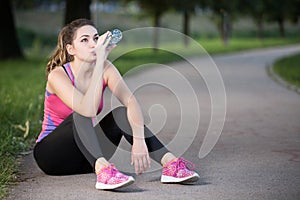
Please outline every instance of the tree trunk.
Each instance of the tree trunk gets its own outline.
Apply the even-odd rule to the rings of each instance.
[[[261,15],[257,15],[256,17],[255,15],[257,27],[257,38],[259,39],[263,39],[264,37],[264,31],[263,20],[263,16]]]
[[[280,36],[283,38],[285,37],[285,31],[284,22],[283,18],[279,18],[277,21],[278,23]]]
[[[189,44],[189,40],[188,36],[190,36],[190,28],[189,30],[190,26],[189,28],[190,15],[188,11],[186,10],[184,10],[183,17],[183,27],[184,39],[183,43],[184,41],[184,46],[186,46],[186,48]]]
[[[91,15],[90,8],[91,0],[66,0],[65,16],[64,23],[65,24],[67,24],[76,19],[81,18],[91,19]]]
[[[154,17],[154,26],[153,41],[153,51],[155,51],[155,53],[158,49],[159,34],[159,30],[158,28],[160,27],[160,23],[161,13],[159,12],[155,12]]]
[[[222,12],[221,13],[221,19],[220,28],[221,36],[223,43],[225,47],[228,46],[229,32],[229,21],[227,13],[224,11]]]
[[[15,27],[13,12],[11,2],[10,0],[1,0],[0,7],[0,15],[3,20],[2,26],[0,34],[0,59],[17,58],[23,58],[23,56],[19,43]]]

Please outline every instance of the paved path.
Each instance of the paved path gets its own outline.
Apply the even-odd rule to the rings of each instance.
[[[217,56],[213,58],[219,69],[224,80],[227,98],[227,113],[224,128],[216,146],[206,157],[199,159],[198,154],[210,117],[210,102],[209,95],[203,81],[193,73],[185,63],[176,63],[172,65],[188,78],[196,93],[201,113],[200,127],[193,142],[183,156],[195,163],[201,176],[200,180],[192,185],[164,185],[159,182],[160,170],[153,171],[136,177],[136,182],[132,185],[114,192],[106,191],[98,191],[94,189],[95,176],[92,174],[68,176],[47,176],[40,171],[34,162],[31,154],[23,158],[23,172],[20,183],[12,188],[12,194],[8,199],[114,199],[299,199],[300,193],[300,95],[283,87],[269,78],[266,72],[266,65],[271,63],[277,58],[300,51],[300,45],[287,47],[264,49]],[[179,115],[171,102],[176,102],[169,94],[160,88],[149,88],[147,94],[143,91],[137,92],[140,100],[147,108],[152,100],[156,102],[158,96],[160,100],[168,98],[170,109],[166,108],[167,112],[174,111],[173,115],[167,113],[169,125],[162,134],[158,136],[165,142],[173,138],[172,132],[176,129]],[[200,65],[205,63],[204,58],[192,59]],[[145,71],[137,76],[143,76],[150,72]],[[122,158],[118,158],[127,165],[129,162]]]

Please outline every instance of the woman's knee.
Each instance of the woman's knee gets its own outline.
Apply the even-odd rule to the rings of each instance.
[[[127,108],[122,106],[120,107],[118,107],[111,111],[111,118],[113,121],[113,123],[117,125],[123,132],[127,133],[131,133],[131,127],[128,120],[127,113]]]

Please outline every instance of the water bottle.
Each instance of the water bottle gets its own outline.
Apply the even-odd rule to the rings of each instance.
[[[111,37],[111,39],[109,45],[117,44],[122,38],[122,32],[118,29],[114,29],[111,33],[111,35],[107,37]]]

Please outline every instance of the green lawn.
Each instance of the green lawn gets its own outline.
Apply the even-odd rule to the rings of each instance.
[[[300,60],[300,54],[297,54],[292,56],[284,58],[283,58],[279,60],[274,63],[274,70],[278,75],[289,83],[298,87],[299,89],[300,87],[300,64],[299,66]]]
[[[163,44],[158,47],[161,49],[168,49],[166,50],[161,50],[157,52],[153,52],[153,50],[148,48],[131,51],[129,50],[135,48],[128,45],[120,43],[118,47],[112,51],[111,56],[114,64],[118,67],[120,72],[123,74],[131,69],[143,64],[152,63],[166,63],[190,57],[233,52],[258,48],[265,48],[267,47],[284,45],[300,43],[300,38],[267,38],[263,40],[259,40],[256,38],[237,38],[231,39],[227,47],[224,46],[218,38],[211,39],[203,40],[204,39],[194,40],[196,42],[187,47],[183,46],[179,40],[179,42],[169,43]],[[118,48],[122,49],[127,54],[121,54]],[[127,51],[123,49],[129,49]],[[123,55],[119,57],[119,55]]]
[[[16,156],[21,152],[27,151],[33,142],[35,136],[41,126],[40,121],[42,115],[44,80],[44,75],[42,67],[45,63],[37,60],[10,60],[0,62],[0,112],[0,167],[1,171],[0,176],[0,199],[2,199],[5,194],[8,184],[15,180],[15,175],[18,170],[18,166],[16,160]],[[27,120],[29,123],[29,135],[25,139],[24,137],[25,131],[21,128],[26,128],[25,124]]]
[[[16,181],[16,175],[18,171],[18,163],[15,159],[20,152],[28,151],[33,144],[40,130],[43,111],[43,105],[45,81],[45,70],[47,55],[36,54],[42,52],[37,48],[43,48],[36,45],[35,49],[27,51],[28,60],[16,60],[0,61],[0,132],[0,200],[7,192],[8,185]],[[160,47],[164,47],[170,51],[164,51],[160,50],[154,53],[152,49],[144,49],[133,51],[124,51],[127,53],[118,58],[119,53],[118,49],[110,56],[115,59],[114,63],[123,74],[129,70],[143,64],[154,63],[166,63],[182,59],[182,57],[200,56],[207,52],[212,54],[229,52],[255,48],[267,47],[277,45],[300,43],[300,38],[288,39],[282,39],[274,38],[272,39],[266,39],[262,42],[256,39],[232,39],[228,47],[224,47],[218,39],[198,40],[204,49],[201,49],[193,47],[185,48],[178,43],[164,44]],[[24,138],[25,131],[24,128],[27,121],[29,124],[29,135]],[[296,60],[294,58],[291,62],[299,63],[299,55]],[[129,48],[120,44],[118,48]],[[173,53],[172,49],[177,49]],[[179,51],[179,55],[174,53]],[[297,79],[299,81],[299,75]]]

